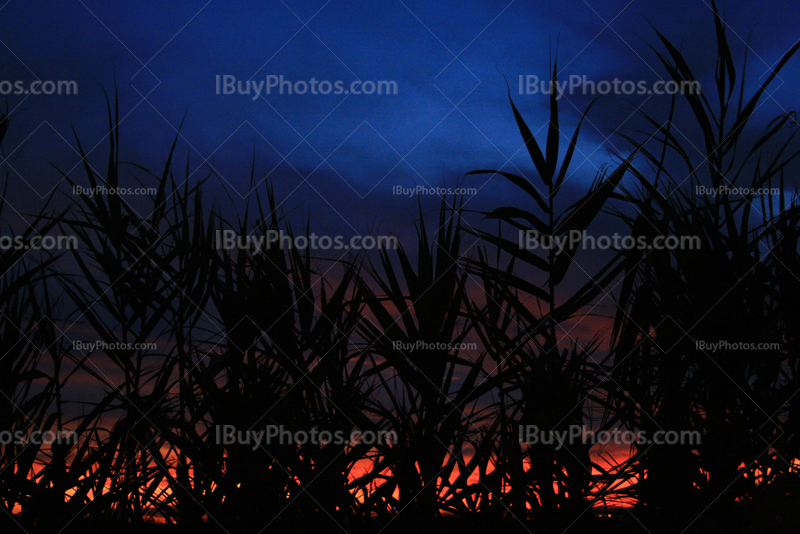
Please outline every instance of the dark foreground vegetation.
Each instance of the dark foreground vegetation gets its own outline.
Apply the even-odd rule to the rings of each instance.
[[[778,116],[758,135],[748,121],[776,75],[763,77],[756,92],[746,95],[743,64],[731,56],[722,22],[716,18],[716,88],[675,98],[662,116],[647,116],[652,131],[626,137],[631,152],[569,207],[559,202],[579,133],[559,131],[558,99],[552,97],[549,129],[541,148],[513,103],[512,110],[535,169],[535,179],[500,173],[519,189],[520,199],[485,214],[480,230],[465,223],[463,199],[444,198],[438,214],[418,220],[418,240],[395,251],[322,259],[309,250],[226,251],[214,246],[218,229],[259,236],[276,229],[292,232],[271,189],[260,189],[258,206],[233,219],[208,208],[200,185],[172,165],[173,146],[164,169],[148,174],[158,190],[146,212],[132,210],[119,196],[84,196],[61,212],[47,206],[24,236],[54,232],[79,236],[80,250],[38,259],[10,249],[0,254],[0,431],[71,430],[78,441],[50,446],[3,444],[0,457],[1,532],[421,532],[709,532],[795,532],[800,522],[798,375],[800,307],[800,207],[785,175],[797,155],[793,115]],[[518,228],[555,236],[588,229],[601,212],[613,211],[634,236],[697,236],[699,250],[623,250],[598,259],[574,246],[559,254],[519,249]],[[599,429],[699,431],[701,445],[634,445],[620,455],[583,443],[525,445],[517,439],[520,424],[556,431],[580,424]],[[218,424],[256,431],[274,424],[297,430],[393,430],[400,440],[387,444],[224,446],[214,442]],[[108,157],[101,172],[86,164],[88,185],[120,186],[118,111],[111,100]],[[60,332],[77,321],[106,344],[154,342],[156,350],[111,349],[85,354]],[[602,300],[616,309],[607,332],[582,340],[566,334]],[[678,49],[663,38],[654,49],[671,80],[692,82],[694,75]],[[695,340],[779,344],[771,350],[711,352],[697,348]],[[780,195],[697,195],[694,187],[779,188]],[[438,345],[476,342],[477,350],[397,350],[395,342]],[[75,380],[102,393],[90,402],[67,392]],[[673,121],[680,105],[691,111],[691,124]],[[699,131],[702,143],[692,146],[680,132]],[[568,284],[571,275],[584,271],[588,282]],[[774,68],[778,72],[796,51],[795,45]]]

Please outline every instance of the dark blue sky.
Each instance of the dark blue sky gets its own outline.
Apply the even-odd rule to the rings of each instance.
[[[86,184],[75,148],[74,127],[94,167],[102,173],[107,152],[107,117],[102,87],[113,93],[115,74],[120,98],[122,158],[159,172],[184,115],[175,166],[178,182],[188,154],[191,181],[209,177],[206,195],[241,211],[249,199],[250,164],[255,146],[258,181],[271,180],[284,207],[297,216],[311,215],[314,230],[319,234],[396,233],[408,238],[416,213],[416,199],[392,195],[393,186],[454,185],[457,180],[480,191],[465,199],[467,209],[485,209],[523,202],[518,190],[488,176],[464,178],[464,172],[479,168],[495,168],[523,174],[539,185],[510,109],[503,74],[510,80],[513,98],[542,143],[549,116],[547,96],[517,94],[519,76],[548,77],[551,61],[557,54],[561,80],[580,75],[596,82],[618,79],[654,83],[666,74],[647,44],[657,42],[651,23],[683,49],[704,86],[712,87],[715,67],[715,42],[711,4],[705,0],[562,1],[425,2],[417,0],[280,2],[150,2],[83,0],[45,1],[0,0],[0,81],[75,80],[78,95],[7,95],[6,104],[15,116],[2,148],[13,168],[1,226],[22,226],[25,215],[37,211],[46,195],[56,187],[62,205],[75,198],[51,164],[68,171],[80,183]],[[638,105],[664,120],[671,97],[605,95],[591,111],[560,200],[567,202],[586,190],[601,165],[611,161],[610,152],[624,155],[630,148],[614,131],[635,135],[644,124],[633,115]],[[738,60],[749,46],[748,93],[752,93],[772,65],[800,36],[796,1],[727,5],[728,38]],[[397,95],[266,95],[216,95],[217,75],[259,82],[277,74],[291,81],[328,80],[349,84],[356,79],[396,81]],[[797,109],[800,80],[800,57],[785,68],[753,120],[756,131],[781,112]],[[577,94],[561,98],[561,124],[570,133],[592,96]],[[149,214],[145,198],[125,197],[144,218]],[[679,132],[699,146],[696,130]],[[607,313],[614,305],[605,301],[592,312]],[[426,196],[422,205],[433,210],[439,200]],[[583,327],[587,338],[595,327],[592,318]],[[78,325],[69,337],[81,337]]]
[[[123,157],[154,169],[162,163],[182,117],[187,114],[179,145],[180,161],[189,153],[194,180],[209,175],[205,159],[222,178],[211,178],[208,192],[221,197],[227,192],[240,204],[248,193],[250,159],[255,145],[259,177],[269,176],[290,209],[299,207],[320,223],[350,233],[388,224],[414,210],[415,200],[392,196],[392,187],[449,183],[471,169],[493,167],[534,176],[507,102],[503,73],[511,83],[513,96],[534,132],[547,123],[547,97],[516,94],[519,75],[548,76],[548,66],[557,51],[562,80],[576,74],[597,81],[617,78],[652,83],[666,74],[645,42],[657,41],[651,23],[686,51],[701,79],[711,84],[714,66],[713,22],[710,2],[704,0],[664,1],[462,2],[425,2],[414,0],[359,1],[175,2],[33,1],[11,0],[0,9],[1,80],[76,80],[79,95],[7,96],[8,107],[18,113],[3,146],[18,173],[8,201],[21,212],[32,211],[39,197],[57,186],[69,193],[47,161],[68,169],[78,164],[71,124],[76,130],[99,170],[105,155],[106,114],[101,85],[112,91],[115,72],[121,97]],[[750,87],[800,35],[797,24],[800,7],[796,2],[729,3],[725,8],[731,45],[740,59],[748,39]],[[651,113],[664,114],[669,96],[607,96],[591,112],[568,185],[583,189],[590,183],[600,164],[610,161],[608,151],[626,152],[627,146],[613,131],[633,132],[641,123],[630,115],[642,102]],[[271,95],[253,100],[252,95],[216,95],[216,77],[226,75],[263,82],[268,75],[282,75],[288,80],[389,80],[397,83],[398,95]],[[791,62],[758,115],[763,124],[779,112],[796,108],[800,64]],[[464,184],[483,188],[467,205],[474,208],[505,204],[515,192],[498,181],[479,176]],[[562,124],[571,130],[591,96],[564,96]]]

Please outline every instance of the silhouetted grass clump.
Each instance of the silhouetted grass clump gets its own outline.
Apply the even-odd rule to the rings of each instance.
[[[0,445],[0,499],[2,532],[231,532],[344,530],[348,532],[561,532],[569,528],[599,532],[789,531],[797,528],[799,437],[793,398],[800,388],[798,323],[800,206],[786,184],[788,166],[797,156],[793,115],[778,116],[755,140],[748,122],[777,73],[800,46],[790,49],[751,97],[726,40],[724,23],[716,12],[716,94],[675,95],[667,116],[642,116],[653,128],[642,137],[624,135],[632,148],[616,167],[603,170],[585,194],[565,210],[560,204],[583,120],[573,132],[561,131],[557,94],[551,95],[549,125],[543,149],[513,101],[510,106],[538,179],[485,169],[470,174],[499,174],[523,193],[517,201],[480,214],[495,226],[468,226],[462,198],[443,198],[435,217],[427,217],[420,205],[416,240],[391,251],[334,258],[315,257],[310,249],[221,250],[214,244],[220,231],[265,238],[275,232],[309,236],[312,228],[294,231],[272,188],[256,189],[254,206],[233,218],[206,206],[202,185],[174,167],[175,140],[160,171],[143,170],[158,187],[145,211],[136,211],[118,196],[81,196],[65,211],[53,211],[48,203],[21,238],[59,229],[79,237],[80,249],[34,259],[17,250],[0,250],[0,432],[72,431],[77,439],[44,445]],[[599,264],[573,242],[562,251],[521,249],[514,237],[519,230],[560,237],[587,230],[603,212],[612,213],[637,237],[695,236],[699,249],[615,250]],[[696,431],[701,444],[635,445],[610,452],[589,442],[521,444],[521,425],[562,433],[577,425],[601,431]],[[387,442],[222,444],[215,438],[224,424],[255,433],[277,425],[292,431],[392,431],[399,439]],[[121,178],[118,103],[109,99],[109,150],[103,174],[91,167],[76,135],[88,184],[117,188]],[[598,301],[614,304],[610,335],[575,340],[570,325],[592,315]],[[681,52],[659,33],[660,46],[653,48],[672,81],[697,81]],[[85,354],[69,344],[61,329],[78,322],[110,348]],[[779,188],[780,195],[696,194],[698,185]],[[703,350],[697,341],[775,345],[765,351]],[[704,140],[699,152],[677,133],[697,126]],[[98,393],[90,401],[65,392],[78,380]],[[686,125],[675,122],[681,98],[691,113]],[[476,350],[449,349],[473,341]],[[583,271],[588,282],[567,283]],[[10,125],[2,116],[0,139]]]

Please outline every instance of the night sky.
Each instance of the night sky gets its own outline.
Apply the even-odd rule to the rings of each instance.
[[[509,100],[509,94],[543,148],[549,128],[550,104],[547,94],[520,94],[520,78],[538,77],[540,87],[555,69],[562,82],[578,76],[594,83],[622,80],[646,87],[670,78],[653,48],[663,52],[656,29],[682,50],[713,108],[718,106],[715,82],[717,46],[711,0],[422,1],[418,0],[132,1],[75,0],[49,1],[0,0],[0,112],[12,117],[0,153],[9,171],[0,224],[0,234],[21,233],[52,196],[51,214],[78,200],[62,172],[80,185],[88,185],[78,145],[98,174],[105,177],[109,146],[109,112],[119,100],[122,187],[156,187],[174,140],[173,178],[176,185],[203,183],[204,213],[215,207],[233,223],[270,183],[295,233],[308,222],[315,233],[330,235],[398,235],[413,261],[419,249],[414,232],[419,210],[434,217],[441,201],[436,195],[412,196],[411,188],[476,188],[463,197],[468,242],[461,245],[462,255],[474,257],[479,246],[494,253],[498,250],[476,237],[476,228],[496,232],[498,222],[482,220],[482,213],[504,205],[537,211],[532,199],[500,176],[466,174],[477,169],[495,169],[524,176],[544,191],[522,139]],[[654,129],[641,114],[666,121],[673,98],[656,94],[605,94],[594,104],[586,120],[554,213],[564,213],[603,174],[632,153],[625,135],[643,141]],[[743,77],[742,58],[747,57],[745,100],[758,90],[780,58],[800,39],[798,0],[761,1],[720,3],[736,68],[736,87]],[[749,121],[741,146],[751,146],[776,117],[800,108],[800,57],[794,57],[781,71]],[[620,291],[612,280],[577,313],[558,324],[560,341],[602,339],[613,323]],[[553,284],[550,306],[595,278],[613,251],[579,253],[563,284]],[[678,97],[673,131],[696,164],[703,162],[706,148],[687,103]],[[596,96],[579,89],[559,99],[562,158],[581,116]],[[94,339],[85,309],[73,309],[65,292],[53,300],[64,340]],[[106,395],[88,373],[71,381],[64,394],[73,400],[66,413]],[[223,334],[207,352],[224,366],[234,342],[218,350],[233,328],[202,310],[198,331]],[[588,228],[596,233],[631,233],[622,216],[607,208]],[[341,94],[290,94],[264,85],[281,78],[296,91],[299,86],[343,87]],[[27,94],[36,81],[77,86],[77,94]],[[689,187],[685,164],[671,153],[664,166],[682,187]],[[146,221],[154,207],[150,197],[131,195],[122,198]],[[313,272],[329,282],[341,274],[318,254]],[[96,367],[110,383],[124,382],[122,367],[100,362]],[[469,276],[465,300],[488,299],[477,276]],[[786,167],[786,189],[797,192],[800,160]],[[520,266],[515,272],[543,288],[543,273]],[[78,273],[80,252],[58,264],[64,274]],[[360,81],[363,89],[376,85],[394,94],[357,94],[347,91]],[[231,310],[262,297],[255,290],[243,301],[221,300]],[[231,78],[248,94],[220,94]],[[633,162],[648,177],[656,173],[641,156]],[[532,310],[542,304],[531,293],[520,300]],[[628,173],[621,185],[632,191],[637,185]],[[482,341],[476,327],[468,340]],[[762,217],[757,205],[749,216]],[[604,344],[597,357],[609,354]]]
[[[107,151],[107,119],[103,88],[114,94],[115,75],[120,98],[122,158],[159,171],[183,117],[176,169],[183,168],[188,154],[191,180],[209,178],[207,195],[241,209],[249,195],[249,170],[255,149],[257,180],[270,179],[287,209],[310,216],[321,226],[347,233],[400,229],[415,210],[416,199],[392,195],[392,187],[462,185],[480,188],[467,199],[467,207],[476,209],[508,202],[516,192],[498,180],[483,176],[463,178],[465,172],[478,168],[495,168],[535,176],[510,110],[503,75],[510,81],[512,95],[534,132],[543,141],[548,117],[546,95],[518,95],[518,77],[533,75],[545,80],[556,57],[561,80],[582,75],[593,81],[620,79],[653,83],[666,75],[649,45],[658,42],[653,26],[686,50],[698,77],[712,87],[714,68],[714,42],[711,3],[704,0],[675,1],[455,2],[386,1],[236,2],[101,2],[97,1],[29,2],[10,0],[0,9],[2,80],[75,80],[79,87],[78,95],[7,95],[6,105],[15,118],[3,146],[15,171],[7,201],[22,214],[31,212],[54,187],[71,196],[53,164],[81,180],[73,126],[94,166],[102,170]],[[634,134],[643,123],[634,114],[637,106],[662,117],[669,105],[669,95],[605,95],[591,111],[566,185],[584,191],[602,165],[630,148],[615,132]],[[797,38],[798,4],[788,2],[728,3],[724,8],[735,57],[749,47],[748,88],[753,89],[769,68]],[[395,95],[216,95],[218,75],[261,83],[272,75],[289,80],[388,81],[396,83]],[[764,125],[779,112],[794,109],[800,66],[795,60],[786,67],[755,119]],[[562,124],[569,133],[592,97],[576,93],[561,98]]]

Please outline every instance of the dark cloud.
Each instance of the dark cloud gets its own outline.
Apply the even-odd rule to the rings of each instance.
[[[258,172],[293,194],[288,204],[309,203],[359,228],[387,214],[414,207],[414,201],[391,196],[393,185],[440,184],[472,168],[505,166],[505,170],[533,174],[508,105],[503,74],[508,78],[514,97],[535,132],[547,123],[547,97],[517,94],[519,76],[535,75],[545,80],[556,53],[562,81],[578,75],[596,81],[618,78],[653,83],[665,74],[647,43],[657,42],[651,23],[685,49],[703,83],[712,83],[714,68],[713,24],[710,4],[704,1],[522,2],[320,2],[98,2],[88,0],[76,2],[8,2],[1,12],[3,80],[77,80],[80,94],[68,96],[8,96],[8,106],[18,113],[5,145],[10,152],[27,139],[15,168],[36,193],[44,194],[60,181],[49,162],[71,169],[76,162],[74,128],[99,169],[105,154],[106,113],[101,86],[113,92],[115,74],[124,118],[121,128],[125,158],[152,168],[160,166],[184,116],[178,154],[191,157],[192,180],[216,171],[216,194],[224,184],[234,198],[248,194],[250,163],[255,150]],[[575,188],[587,187],[610,153],[623,153],[629,148],[614,132],[632,132],[644,124],[632,114],[639,104],[656,116],[663,116],[670,97],[606,95],[590,113],[576,159]],[[750,89],[796,38],[796,6],[788,2],[766,2],[755,6],[731,3],[726,9],[731,45],[739,53],[750,47]],[[397,83],[398,95],[235,95],[215,93],[217,75],[258,82],[281,75],[287,80],[387,80]],[[775,114],[794,107],[798,66],[790,65],[756,120],[764,125]],[[562,124],[572,127],[593,97],[576,93],[561,100]],[[471,206],[495,205],[510,191],[502,183],[480,180],[481,192]],[[9,200],[27,208],[38,199],[21,180],[13,186]]]

